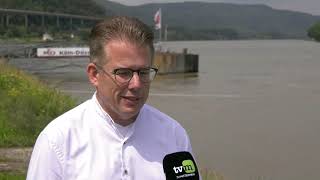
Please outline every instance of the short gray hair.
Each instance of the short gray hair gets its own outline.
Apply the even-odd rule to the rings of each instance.
[[[139,46],[145,47],[149,47],[151,54],[152,59],[154,55],[154,48],[153,44],[154,36],[151,28],[136,18],[124,16],[116,16],[99,22],[95,25],[91,31],[89,42],[90,52],[90,62],[95,63],[102,65],[106,63],[107,54],[105,54],[104,48],[110,41],[115,40],[130,42]]]

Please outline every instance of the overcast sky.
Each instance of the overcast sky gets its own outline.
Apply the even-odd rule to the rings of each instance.
[[[304,12],[316,15],[320,15],[320,0],[113,0],[111,1],[117,2],[128,5],[137,5],[147,3],[158,3],[173,2],[194,1],[218,2],[238,3],[243,4],[265,4],[277,9],[282,9],[293,10],[297,11]]]

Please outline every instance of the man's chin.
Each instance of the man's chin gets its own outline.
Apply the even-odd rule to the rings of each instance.
[[[128,101],[122,101],[120,104],[120,109],[119,109],[124,116],[128,117],[132,117],[136,116],[139,112],[143,105],[144,104],[140,102],[132,103],[128,103]]]
[[[126,111],[124,111],[124,114],[127,114],[129,116],[135,116],[139,113],[140,109],[126,109]]]
[[[140,109],[137,105],[137,107],[126,107],[122,109],[122,113],[124,117],[125,116],[127,118],[131,118],[138,115],[139,112],[141,108]]]

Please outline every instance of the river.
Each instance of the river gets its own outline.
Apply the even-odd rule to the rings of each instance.
[[[213,170],[224,176],[224,179],[233,180],[299,180],[303,179],[316,180],[320,179],[320,154],[320,48],[320,44],[311,41],[297,40],[252,40],[248,41],[199,41],[167,42],[162,44],[168,51],[180,51],[187,47],[189,52],[199,54],[199,73],[195,74],[158,76],[152,85],[148,102],[179,121],[186,129],[189,134],[199,166]],[[89,62],[87,58],[64,58],[60,59],[16,59],[9,62],[37,75],[51,85],[78,98],[80,102],[91,97],[94,90],[88,82],[85,72],[85,65]]]

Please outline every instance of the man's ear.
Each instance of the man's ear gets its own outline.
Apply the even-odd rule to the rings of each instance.
[[[98,86],[98,71],[96,65],[93,63],[89,63],[87,66],[87,73],[89,80],[94,86]]]

